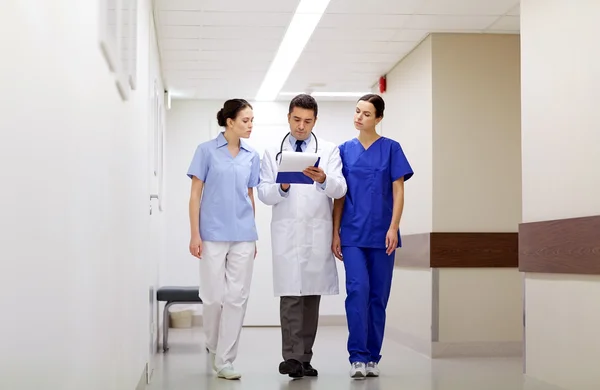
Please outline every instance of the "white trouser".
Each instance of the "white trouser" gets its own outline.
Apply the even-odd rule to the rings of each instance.
[[[203,302],[203,325],[206,336],[208,350],[216,355],[215,364],[218,370],[233,362],[237,355],[238,343],[245,315],[252,277],[255,249],[255,242],[210,242],[204,241],[200,262],[200,296]]]

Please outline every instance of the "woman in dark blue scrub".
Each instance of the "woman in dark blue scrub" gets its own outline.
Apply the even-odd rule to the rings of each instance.
[[[385,106],[383,99],[379,95],[367,94],[357,102],[354,123],[359,133],[358,137],[344,143],[339,148],[348,189],[345,197],[334,202],[334,228],[332,249],[336,257],[344,262],[347,294],[345,305],[349,331],[348,348],[352,378],[361,379],[367,376],[380,376],[378,367],[385,326],[386,308],[391,288],[395,249],[401,246],[399,227],[404,204],[404,182],[412,177],[413,171],[398,142],[377,134],[376,127],[382,119]]]

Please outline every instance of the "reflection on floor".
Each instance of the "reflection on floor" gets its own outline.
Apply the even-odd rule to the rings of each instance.
[[[434,390],[561,390],[555,387],[544,385],[522,375],[522,361],[518,358],[454,359],[432,360],[387,339],[382,352],[383,357],[380,366],[382,376],[358,381],[350,379],[346,348],[347,329],[340,327],[322,327],[319,331],[314,352],[313,366],[319,370],[319,377],[293,380],[278,373],[278,366],[281,360],[280,328],[245,328],[242,333],[239,354],[234,366],[243,376],[240,381],[219,380],[210,368],[204,346],[204,337],[201,329],[171,330],[170,335],[170,352],[158,355],[152,382],[148,390],[282,390],[286,389],[303,390]]]

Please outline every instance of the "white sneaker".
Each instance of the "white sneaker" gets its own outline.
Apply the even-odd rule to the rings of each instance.
[[[366,376],[369,377],[377,377],[380,375],[380,371],[376,362],[368,362],[366,366]]]
[[[350,372],[350,376],[355,379],[364,379],[366,376],[366,368],[364,363],[360,362],[354,362],[353,364],[352,362],[352,367]]]
[[[241,378],[241,374],[236,371],[235,370],[232,365],[229,364],[222,368],[217,374],[218,378],[221,378],[229,380],[234,380],[239,379]]]

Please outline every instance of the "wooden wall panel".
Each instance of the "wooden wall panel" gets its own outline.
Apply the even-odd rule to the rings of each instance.
[[[436,268],[446,268],[451,267],[458,268],[505,267],[512,267],[516,268],[518,265],[518,237],[517,233],[431,233],[431,267]]]
[[[519,225],[519,270],[525,272],[546,273],[581,274],[600,275],[600,216],[585,217],[527,223]]]
[[[475,233],[471,232],[461,233],[454,233],[436,232],[402,236],[403,247],[398,250],[396,256],[396,267],[435,268],[470,268],[493,267],[518,267],[518,233]]]

